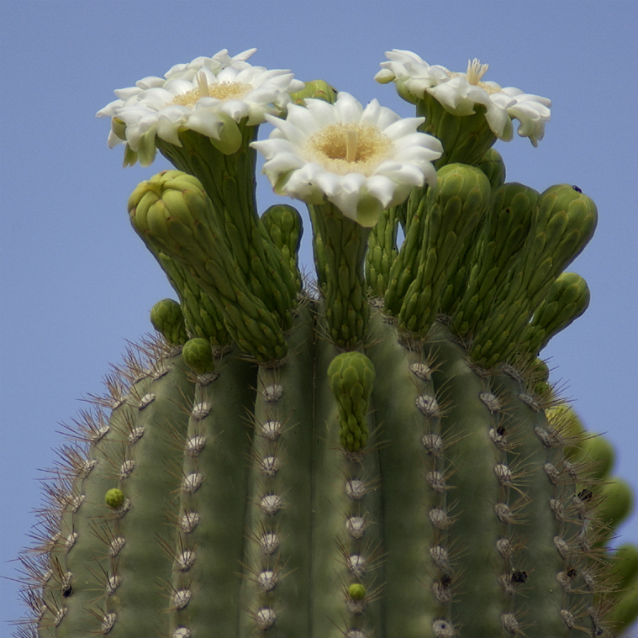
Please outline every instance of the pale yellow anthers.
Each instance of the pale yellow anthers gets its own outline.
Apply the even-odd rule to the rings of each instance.
[[[263,170],[277,192],[312,204],[331,203],[346,216],[366,227],[375,225],[383,210],[403,202],[413,189],[436,181],[436,174],[433,163],[442,153],[441,144],[435,137],[417,131],[424,118],[403,118],[374,100],[364,108],[351,94],[340,92],[334,104],[314,99],[307,99],[304,106],[289,104],[287,118],[265,117],[275,127],[267,140],[251,143],[266,159]]]

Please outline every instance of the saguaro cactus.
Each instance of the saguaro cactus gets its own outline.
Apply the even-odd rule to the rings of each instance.
[[[416,105],[417,117],[403,119],[373,101],[366,107],[322,82],[299,83],[287,72],[250,66],[248,51],[233,57],[223,52],[171,68],[164,78],[145,78],[99,113],[112,119],[110,143],[125,142],[125,163],[151,164],[157,148],[176,166],[138,185],[127,202],[132,226],[166,273],[178,300],[161,300],[150,313],[157,335],[140,345],[107,379],[107,393],[77,423],[48,492],[52,507],[43,513],[40,546],[23,556],[31,615],[20,630],[26,636],[306,637],[611,636],[635,618],[638,551],[632,546],[609,550],[609,538],[632,504],[628,486],[611,476],[614,455],[605,439],[587,433],[569,407],[554,392],[539,352],[549,339],[584,311],[590,294],[582,277],[564,270],[593,235],[597,207],[578,187],[559,183],[540,193],[522,184],[505,183],[505,168],[492,143],[511,137],[515,118],[521,134],[537,144],[549,115],[549,100],[481,81],[487,66],[471,61],[465,75],[430,66],[410,51],[391,51],[376,79],[396,82],[400,94]],[[264,170],[276,190],[307,202],[312,226],[316,282],[302,276],[297,262],[302,218],[291,205],[275,205],[259,216],[254,195],[255,151],[265,154]],[[266,118],[275,128],[268,139],[256,142],[257,126]]]

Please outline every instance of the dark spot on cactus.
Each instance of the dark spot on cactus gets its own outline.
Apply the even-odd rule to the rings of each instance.
[[[579,193],[582,193],[582,189],[579,187],[575,185],[572,185],[572,189]]]
[[[590,490],[585,488],[578,493],[578,498],[583,502],[590,502],[593,497],[593,492]]]
[[[66,585],[62,590],[62,596],[65,598],[67,598],[71,596],[72,592],[72,587],[69,583],[69,585]]]
[[[453,625],[447,621],[443,619],[437,619],[433,621],[432,628],[436,637],[437,638],[452,638],[455,633]]]
[[[511,579],[513,583],[521,584],[525,583],[527,580],[528,576],[526,571],[517,571],[519,570],[512,572]]]
[[[499,436],[504,436],[506,432],[506,428],[503,426],[501,425],[496,428],[496,431]]]
[[[573,578],[577,575],[577,571],[573,568],[570,568],[566,573],[569,578]]]
[[[445,588],[447,588],[451,585],[452,581],[452,578],[450,574],[444,573],[441,577],[440,581],[441,585]]]

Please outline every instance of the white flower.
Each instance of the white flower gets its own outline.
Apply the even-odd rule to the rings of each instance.
[[[230,57],[225,49],[210,58],[200,57],[186,64],[174,65],[162,78],[151,76],[138,81],[135,87],[115,90],[118,98],[97,112],[98,117],[114,117],[114,125],[107,141],[110,147],[125,141],[131,149],[140,155],[140,163],[147,164],[152,161],[155,151],[155,135],[175,145],[181,145],[178,135],[179,129],[190,129],[212,138],[226,152],[234,152],[238,148],[241,138],[235,123],[242,121],[251,126],[263,122],[266,113],[279,113],[290,101],[290,93],[302,88],[304,83],[293,79],[293,74],[286,70],[272,70],[251,65],[245,61],[255,49]]]
[[[417,131],[424,118],[403,118],[374,100],[364,108],[351,94],[340,92],[334,105],[314,98],[306,100],[305,106],[289,105],[286,120],[266,115],[267,120],[275,127],[267,140],[251,143],[267,158],[263,169],[277,192],[314,204],[330,202],[346,216],[365,226],[373,226],[384,209],[403,202],[413,188],[435,182],[436,174],[432,162],[442,155],[442,146],[436,138]]]
[[[549,121],[551,101],[541,96],[525,93],[513,87],[503,88],[496,83],[482,79],[488,68],[488,64],[482,64],[476,59],[469,61],[466,73],[453,72],[442,66],[429,64],[413,52],[396,49],[385,53],[388,61],[380,63],[382,68],[374,78],[378,81],[384,83],[396,81],[397,87],[415,101],[423,98],[425,93],[430,94],[449,111],[460,116],[475,114],[475,105],[480,104],[486,108],[485,117],[492,132],[501,139],[511,139],[511,118],[517,119],[520,124],[518,130],[519,135],[528,137],[535,147],[543,136],[545,123]]]

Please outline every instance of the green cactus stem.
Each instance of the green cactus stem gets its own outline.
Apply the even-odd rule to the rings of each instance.
[[[89,631],[116,636],[139,635],[338,636],[344,633],[393,636],[516,635],[523,626],[536,635],[574,636],[593,623],[603,631],[604,599],[620,600],[609,584],[619,568],[601,569],[605,555],[595,523],[600,518],[604,530],[613,529],[627,512],[627,489],[588,469],[589,464],[566,461],[563,418],[548,421],[541,397],[532,394],[521,376],[508,366],[489,374],[468,364],[467,353],[445,327],[437,323],[427,340],[401,345],[395,325],[374,309],[366,352],[337,353],[329,342],[314,339],[320,306],[308,299],[296,314],[288,340],[288,355],[275,366],[254,366],[229,352],[215,362],[215,371],[198,373],[182,364],[183,355],[162,354],[114,408],[108,429],[89,444],[88,463],[74,470],[75,499],[62,512],[62,531],[47,549],[58,570],[44,584],[41,635],[82,635]],[[370,433],[359,448],[351,445],[347,433],[356,422],[355,431]],[[580,437],[576,449],[593,439]]]
[[[222,316],[226,330],[239,345],[262,360],[282,358],[285,351],[280,317],[252,292],[249,282],[242,275],[233,252],[229,251],[215,228],[212,203],[196,178],[177,171],[167,171],[139,185],[129,199],[129,212],[133,226],[148,245],[165,252],[182,264],[193,280],[207,293]]]
[[[276,309],[283,320],[297,291],[295,282],[281,254],[262,231],[255,200],[255,151],[248,146],[256,137],[258,127],[240,125],[241,144],[233,153],[226,153],[214,148],[209,138],[193,131],[180,132],[180,146],[159,141],[158,148],[177,168],[193,175],[200,180],[211,200],[210,215],[212,223],[236,261],[236,266],[247,281],[252,292],[268,303],[271,310]]]
[[[315,261],[320,274],[319,285],[325,300],[325,314],[327,329],[331,339],[342,348],[350,349],[358,347],[364,340],[367,330],[369,312],[364,274],[364,264],[368,238],[370,231],[344,216],[331,205],[314,205],[310,207],[315,235]]]
[[[398,256],[397,239],[398,231],[407,207],[405,203],[401,205],[389,208],[372,229],[369,238],[365,264],[366,272],[366,279],[372,296],[382,299],[389,286],[391,269]]]
[[[438,166],[442,166],[448,163],[462,161],[468,164],[475,165],[481,162],[492,145],[496,142],[496,137],[489,127],[485,117],[485,107],[481,105],[475,105],[475,113],[459,117],[450,112],[428,93],[424,93],[423,98],[416,101],[416,114],[425,116],[424,130],[441,140],[444,148],[444,153],[438,161]],[[509,135],[505,134],[504,139],[512,136],[511,122],[509,128]]]
[[[135,230],[165,272],[179,299],[159,301],[150,314],[159,336],[147,340],[107,377],[107,394],[79,418],[48,488],[36,547],[24,555],[25,597],[31,612],[19,635],[47,637],[282,638],[288,637],[347,638],[577,637],[612,638],[637,618],[638,551],[634,545],[613,549],[610,540],[632,505],[631,489],[613,475],[614,453],[606,439],[589,432],[552,387],[541,348],[586,309],[589,297],[586,281],[565,269],[594,233],[596,205],[578,188],[561,183],[540,193],[520,183],[505,183],[505,169],[481,107],[467,116],[455,117],[426,96],[417,106],[446,147],[434,181],[412,190],[408,200],[384,212],[374,229],[357,224],[314,190],[310,211],[317,282],[306,287],[299,269],[300,213],[280,203],[256,215],[253,149],[256,127],[220,116],[221,135],[215,141],[183,127],[168,141],[148,131],[133,152],[128,144],[124,160],[151,162],[156,146],[179,170],[165,171],[139,184],[128,201],[129,218]],[[314,96],[331,102],[335,91],[316,81],[291,98],[301,105]],[[391,170],[356,202],[378,190],[390,203]],[[114,116],[112,125],[120,140],[126,137],[125,124]],[[412,173],[410,185],[423,184],[423,174]]]
[[[399,324],[408,331],[425,335],[430,327],[437,313],[445,311],[441,304],[446,295],[446,284],[453,289],[457,273],[466,269],[464,258],[472,242],[474,232],[487,210],[490,194],[489,181],[479,169],[464,165],[450,164],[439,170],[436,189],[428,189],[425,199],[427,209],[423,231],[423,243],[420,249],[416,275],[407,289],[398,314]]]

